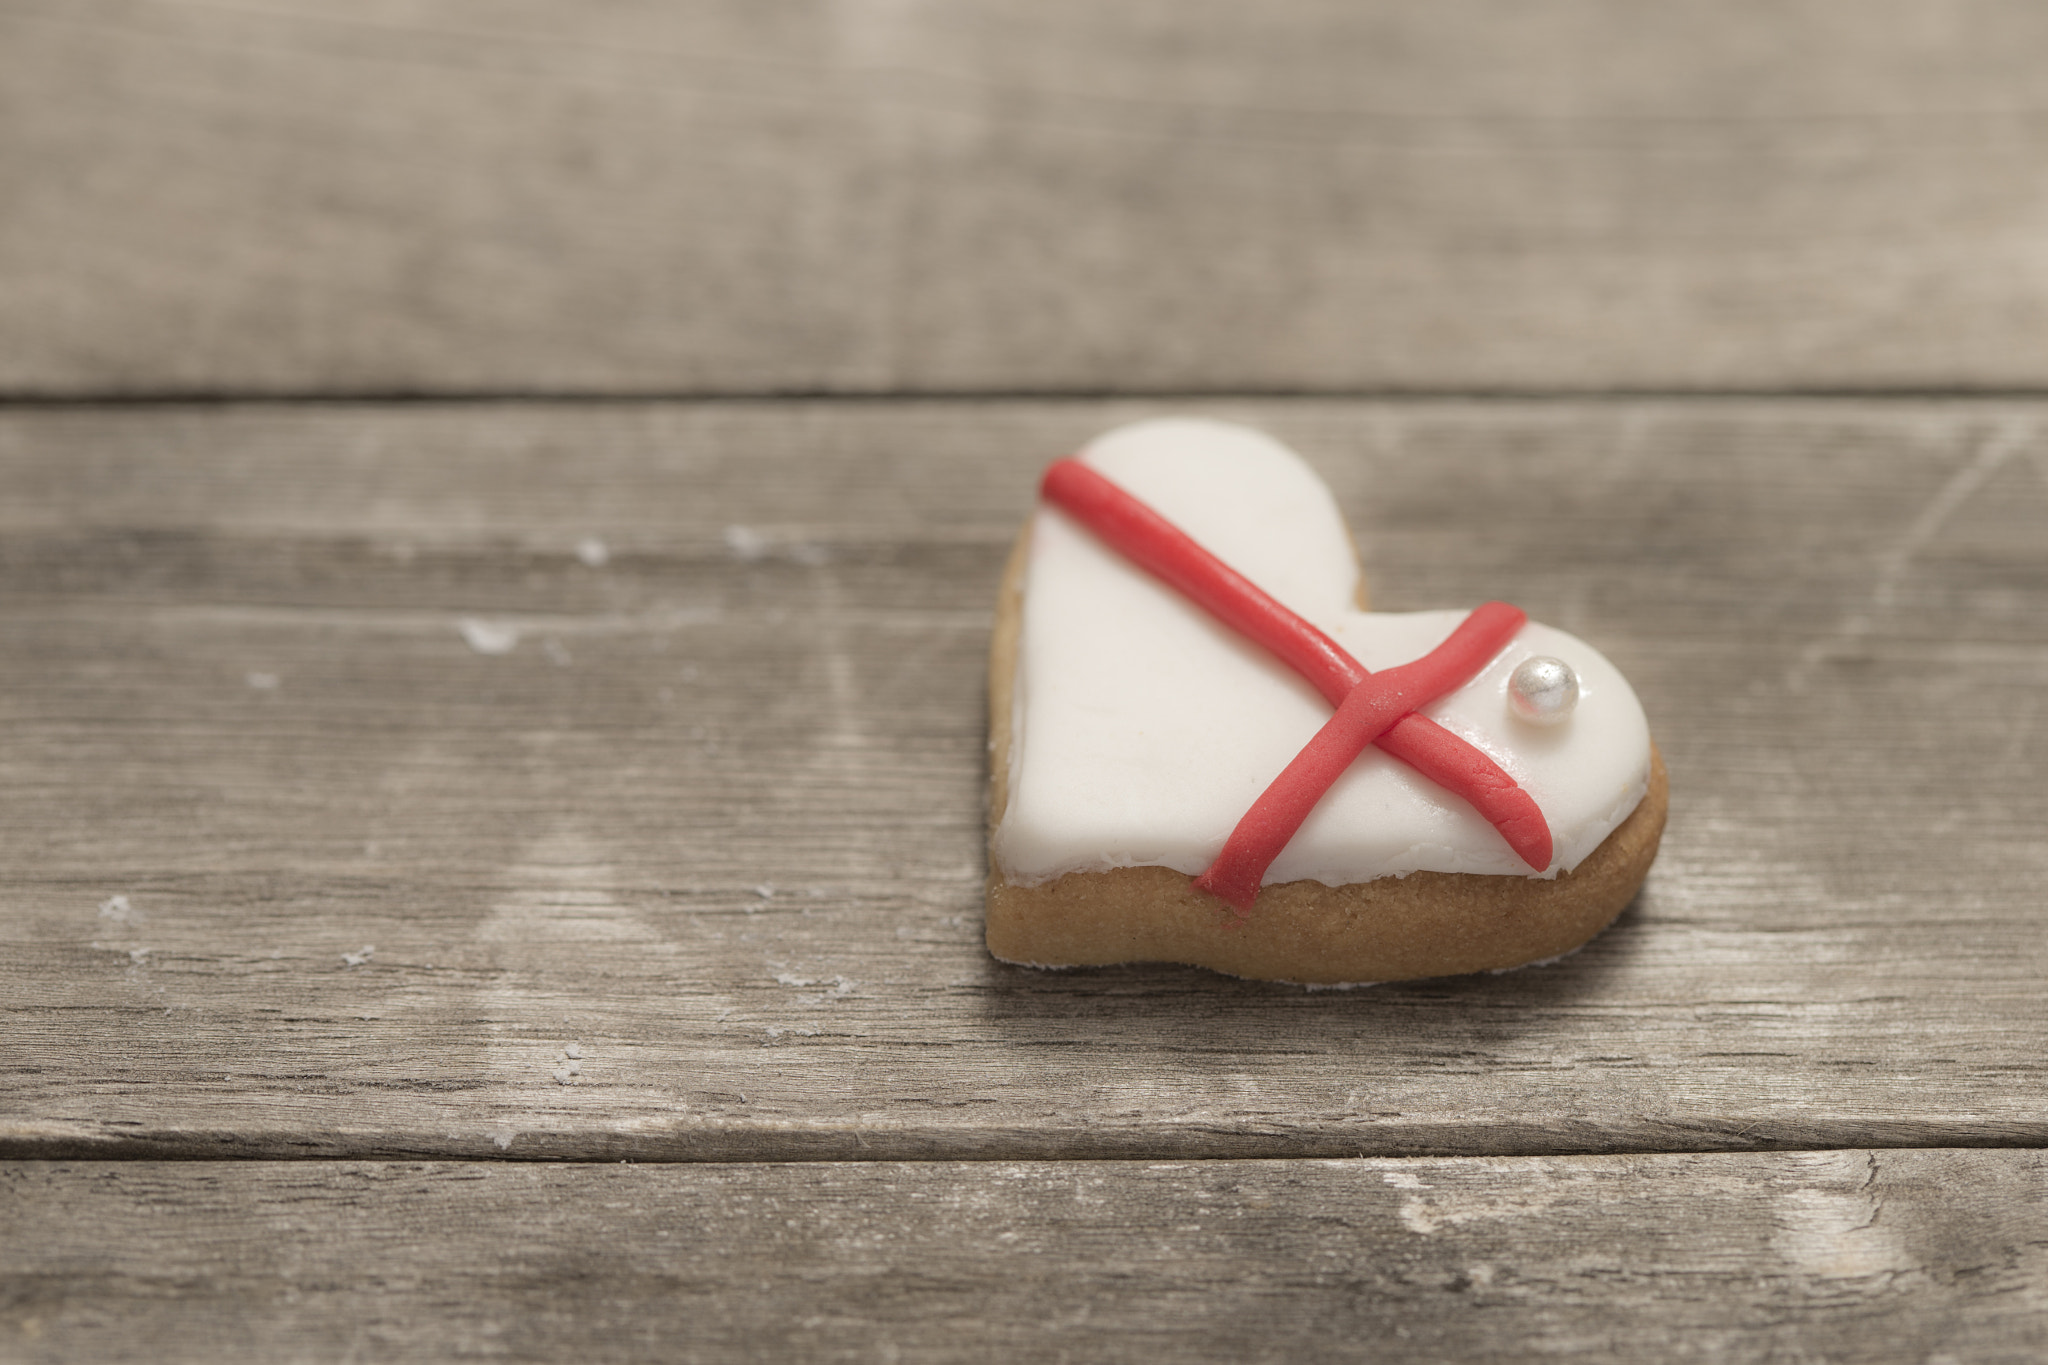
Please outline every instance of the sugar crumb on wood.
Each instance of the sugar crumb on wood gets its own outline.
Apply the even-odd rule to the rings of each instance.
[[[830,552],[826,547],[814,542],[802,540],[778,541],[756,529],[745,525],[733,524],[724,528],[723,537],[728,553],[735,559],[745,563],[756,563],[772,558],[781,558],[805,567],[820,567],[830,560]]]
[[[512,652],[519,642],[521,633],[516,625],[466,617],[457,621],[457,628],[467,644],[474,652],[485,655],[503,655]]]
[[[144,921],[148,916],[133,906],[128,896],[124,894],[116,894],[101,902],[98,907],[98,916],[118,923],[132,923]]]

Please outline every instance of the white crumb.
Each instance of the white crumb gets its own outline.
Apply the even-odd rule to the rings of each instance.
[[[772,900],[775,894],[775,889],[771,884],[757,884],[751,888],[752,892],[763,900]]]
[[[280,676],[274,673],[264,672],[247,672],[245,676],[246,685],[252,689],[265,691],[276,690],[280,684]]]
[[[570,1060],[566,1062],[564,1069],[572,1076],[580,1075],[581,1065],[580,1060]]]
[[[373,956],[375,951],[374,945],[366,945],[357,951],[352,953],[345,952],[342,956],[345,965],[350,968],[359,967],[369,962]]]
[[[743,562],[757,562],[772,558],[781,558],[805,567],[818,567],[830,562],[831,552],[828,546],[808,541],[786,541],[780,544],[770,535],[744,525],[729,525],[724,530],[723,536],[727,550],[735,558]]]
[[[508,1129],[500,1129],[487,1134],[495,1145],[500,1151],[508,1150],[516,1136],[515,1131]]]
[[[128,954],[133,964],[138,965],[143,965],[148,955],[152,950],[146,948],[130,949]]]
[[[98,913],[100,917],[118,922],[140,922],[148,917],[142,912],[134,909],[127,896],[118,894],[98,904]]]
[[[565,1068],[557,1069],[551,1073],[552,1079],[559,1084],[568,1085],[574,1081],[575,1073]]]
[[[563,1052],[565,1057],[572,1059],[578,1059],[582,1057],[583,1053],[579,1044],[571,1043],[564,1047]]]
[[[778,972],[772,979],[778,984],[793,987],[806,987],[816,984],[812,979],[800,976],[787,972]]]
[[[470,648],[479,654],[502,655],[511,652],[520,640],[520,630],[513,624],[488,622],[475,618],[462,618],[458,623],[458,628]]]
[[[610,556],[609,548],[604,541],[594,536],[586,536],[578,542],[575,552],[578,559],[587,566],[594,568],[602,567],[608,563]]]
[[[724,541],[729,552],[736,558],[746,562],[758,561],[768,554],[770,547],[768,539],[760,533],[744,525],[728,525],[724,531]]]

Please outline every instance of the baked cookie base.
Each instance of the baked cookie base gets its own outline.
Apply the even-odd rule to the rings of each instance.
[[[1034,886],[1009,883],[992,861],[986,899],[986,945],[998,960],[1040,967],[1094,966],[1153,960],[1194,965],[1241,977],[1313,984],[1363,984],[1507,969],[1555,958],[1578,948],[1612,922],[1634,897],[1655,857],[1668,810],[1668,777],[1660,754],[1652,747],[1649,787],[1639,806],[1579,867],[1554,879],[1422,872],[1335,887],[1307,880],[1265,886],[1249,916],[1241,918],[1219,900],[1194,889],[1190,875],[1154,866],[1074,873]],[[1005,574],[990,657],[990,833],[1000,821],[1007,801],[1012,691],[1017,657],[1025,544],[1021,537]]]
[[[1192,877],[1167,868],[1145,867],[1074,873],[1034,887],[1011,884],[992,872],[987,889],[987,947],[1000,960],[1048,968],[1159,960],[1200,966],[1241,977],[1317,984],[1372,983],[1504,969],[1558,957],[1580,946],[1612,922],[1635,896],[1655,855],[1668,808],[1668,783],[1661,757],[1653,751],[1650,789],[1635,811],[1576,870],[1553,879],[1422,872],[1336,887],[1303,880],[1265,886],[1245,919],[1192,885]]]

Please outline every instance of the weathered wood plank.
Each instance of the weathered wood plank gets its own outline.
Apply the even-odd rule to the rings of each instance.
[[[0,18],[0,392],[63,394],[130,392],[1340,389],[1391,387],[2035,386],[2048,382],[2041,167],[2048,149],[2039,85],[2048,16],[2024,0],[1750,2],[1681,14],[1610,0],[1565,5],[1005,2],[538,6],[431,0],[226,5],[175,0],[5,0]]]
[[[2048,654],[2048,406],[1965,404],[1262,404],[1219,406],[1296,442],[1331,478],[1360,532],[1377,602],[1391,610],[1507,596],[1602,645],[1638,684],[1674,773],[1666,849],[1637,908],[1575,959],[1520,974],[1330,995],[1158,967],[1048,975],[994,964],[980,949],[982,660],[995,577],[1040,462],[1137,408],[1098,404],[567,406],[11,412],[0,417],[0,832],[0,1150],[14,1155],[307,1153],[697,1158],[1482,1153],[2047,1141],[2040,680]]]
[[[2048,1167],[2039,1151],[1857,1151],[1813,1154],[1400,1161],[606,1166],[440,1163],[0,1164],[0,1356],[26,1364],[77,1360],[822,1359],[1528,1360],[2038,1360],[2048,1344]]]

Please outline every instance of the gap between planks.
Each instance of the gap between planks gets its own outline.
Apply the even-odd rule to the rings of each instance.
[[[1672,1159],[1840,1157],[1858,1154],[1985,1152],[2048,1154],[2048,1134],[2011,1142],[1849,1143],[1841,1145],[1734,1148],[1688,1148],[1555,1151],[1369,1152],[1236,1156],[1141,1153],[1063,1157],[998,1153],[869,1156],[647,1157],[590,1157],[417,1153],[224,1155],[200,1153],[37,1154],[0,1152],[0,1172],[42,1165],[106,1167],[154,1164],[177,1166],[288,1166],[304,1168],[350,1165],[398,1166],[412,1164],[542,1167],[663,1166],[688,1167],[994,1167],[1008,1165],[1121,1168],[1166,1164],[1181,1167],[1324,1165],[1333,1162],[1411,1162],[1421,1164],[1515,1162],[1619,1162]]]
[[[847,404],[908,406],[986,403],[1092,404],[1096,403],[1331,402],[1443,404],[1526,404],[1840,402],[1897,405],[1934,402],[2025,403],[2048,401],[2048,386],[1884,386],[1690,387],[1625,385],[1520,387],[1388,386],[1361,388],[1234,386],[1176,388],[1069,388],[881,389],[782,388],[691,390],[408,389],[264,390],[163,389],[93,392],[0,391],[0,411],[240,407],[317,408],[536,406],[593,407],[653,405]]]
[[[42,1142],[0,1136],[0,1167],[42,1162],[126,1164],[137,1162],[259,1164],[443,1162],[536,1165],[999,1165],[1007,1163],[1106,1165],[1368,1161],[1632,1160],[1689,1157],[1778,1157],[1859,1152],[2007,1151],[2048,1153],[2048,1124],[1999,1135],[1944,1129],[1916,1138],[1846,1130],[1828,1140],[1756,1141],[1740,1145],[1588,1146],[1505,1144],[1497,1146],[1310,1144],[1289,1148],[1196,1151],[1168,1144],[1110,1150],[1063,1149],[1057,1142],[1004,1145],[964,1143],[954,1147],[862,1143],[855,1151],[755,1144],[751,1152],[744,1134],[685,1153],[615,1135],[599,1135],[583,1142],[547,1142],[551,1134],[515,1133],[516,1139],[542,1139],[524,1150],[476,1150],[475,1143],[406,1145],[403,1141],[350,1147],[301,1138],[268,1145],[260,1136],[232,1138],[213,1146],[135,1139]]]

